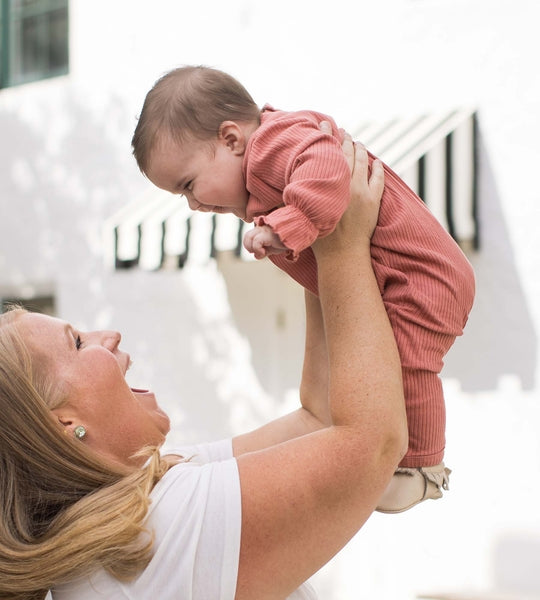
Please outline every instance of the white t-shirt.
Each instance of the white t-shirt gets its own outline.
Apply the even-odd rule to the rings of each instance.
[[[240,481],[236,461],[233,457],[231,439],[209,444],[170,449],[166,452],[180,454],[185,457],[193,457],[191,461],[179,464],[170,469],[152,491],[147,526],[155,532],[154,555],[146,568],[134,581],[123,583],[101,570],[90,576],[56,588],[52,592],[53,600],[234,600],[239,560],[241,517]],[[305,584],[286,600],[316,600],[316,595],[309,584]]]

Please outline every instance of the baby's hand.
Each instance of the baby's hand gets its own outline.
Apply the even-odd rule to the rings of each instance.
[[[267,225],[256,226],[245,234],[243,242],[245,247],[248,252],[253,253],[256,259],[261,259],[267,256],[278,254],[288,251],[287,247],[283,245],[278,235],[274,233],[271,227]]]

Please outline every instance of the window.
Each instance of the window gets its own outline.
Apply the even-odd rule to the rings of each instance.
[[[0,0],[0,88],[12,86],[68,73],[68,0]]]

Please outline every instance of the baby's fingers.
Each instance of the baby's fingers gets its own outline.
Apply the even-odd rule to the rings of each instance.
[[[261,259],[266,257],[267,252],[263,236],[256,236],[253,241],[253,249],[252,251],[256,259]]]

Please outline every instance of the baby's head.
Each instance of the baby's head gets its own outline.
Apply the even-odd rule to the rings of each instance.
[[[202,202],[201,188],[197,194],[196,185],[204,182],[202,175],[207,177],[209,168],[215,171],[215,177],[220,177],[222,189],[238,186],[237,171],[241,171],[241,160],[250,132],[259,125],[260,111],[247,90],[235,79],[222,71],[202,66],[187,66],[172,70],[157,81],[146,97],[132,140],[133,153],[140,169],[156,185],[174,193],[185,194],[192,208],[217,212],[236,212],[218,209],[229,207],[228,200]],[[236,175],[234,183],[222,178],[232,168]],[[219,149],[231,151],[232,155],[228,157],[227,152],[219,154]],[[190,192],[194,193],[196,199],[190,200]],[[200,173],[201,166],[205,167],[205,173]],[[219,173],[226,166],[225,173]],[[230,163],[225,166],[223,159]]]

